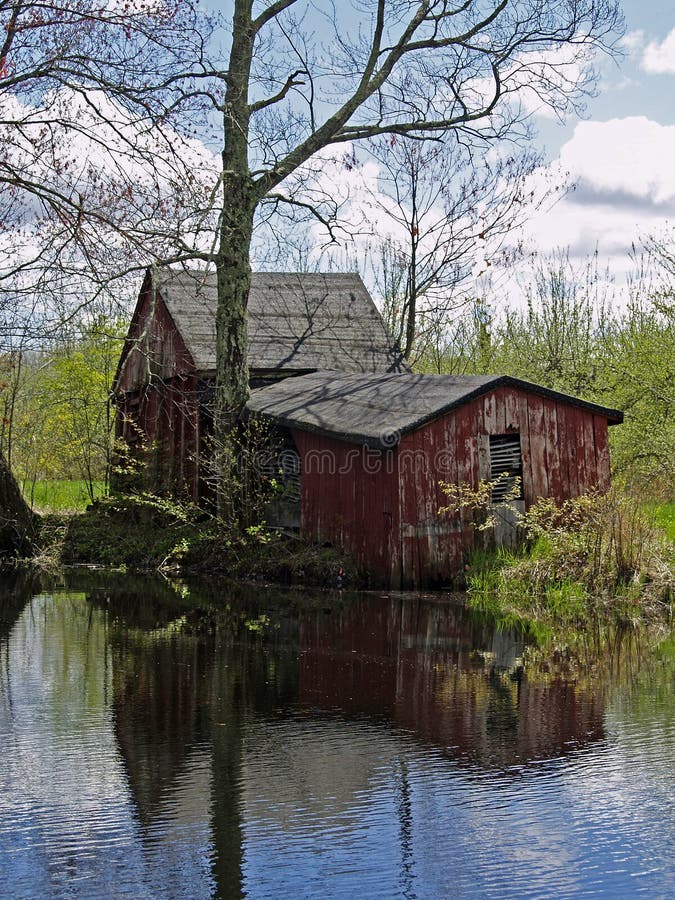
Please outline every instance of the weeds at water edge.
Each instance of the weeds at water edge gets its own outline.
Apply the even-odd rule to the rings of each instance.
[[[522,515],[520,523],[527,537],[527,544],[521,554],[501,550],[488,565],[481,559],[469,578],[469,594],[472,605],[483,610],[518,616],[532,622],[561,624],[582,627],[598,619],[633,624],[658,621],[672,623],[675,594],[675,547],[631,498],[612,491],[606,494],[592,493],[557,504],[551,499],[541,499]]]

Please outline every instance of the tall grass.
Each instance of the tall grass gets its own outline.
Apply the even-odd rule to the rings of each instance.
[[[525,549],[519,554],[500,552],[488,568],[483,562],[469,579],[469,591],[472,604],[486,610],[490,607],[537,622],[557,623],[582,627],[600,619],[622,622],[672,622],[675,593],[675,547],[638,503],[615,491],[606,494],[594,493],[569,500],[560,505],[549,499],[541,499],[522,517],[521,523],[526,539]]]
[[[24,482],[22,486],[24,496],[32,508],[45,512],[83,511],[91,502],[91,500],[86,481],[49,480],[47,481]],[[102,496],[105,490],[104,482],[93,482],[94,498]]]

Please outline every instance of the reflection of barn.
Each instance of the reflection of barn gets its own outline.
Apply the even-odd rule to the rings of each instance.
[[[514,676],[523,645],[519,636],[499,633],[461,606],[413,597],[353,597],[324,610],[325,602],[303,611],[288,605],[267,636],[224,628],[215,639],[200,640],[167,627],[167,614],[155,605],[161,627],[153,627],[148,585],[141,595],[108,596],[109,638],[112,648],[112,721],[138,815],[149,844],[171,838],[171,829],[186,829],[209,844],[209,861],[219,896],[239,896],[246,854],[254,843],[257,823],[269,821],[283,829],[298,827],[298,820],[322,823],[337,816],[344,827],[355,823],[369,790],[389,790],[388,775],[407,756],[414,756],[421,767],[430,755],[451,763],[443,777],[483,775],[499,769],[518,779],[518,767],[534,760],[559,759],[603,739],[603,685],[576,685],[552,678],[532,683]],[[241,601],[231,597],[233,623],[270,613],[264,592]],[[196,848],[182,875],[190,873],[200,855]]]
[[[537,759],[549,759],[604,738],[604,701],[601,691],[580,690],[578,685],[561,677],[532,682],[520,675],[518,665],[524,646],[522,637],[484,624],[462,605],[399,597],[377,599],[373,597],[354,603],[337,615],[325,615],[317,622],[304,622],[300,636],[299,702],[313,709],[339,709],[353,717],[386,712],[397,724],[423,742],[439,748],[452,748],[451,757],[475,762],[484,767],[506,767]]]
[[[246,414],[271,423],[285,452],[262,465],[263,476],[283,474],[286,485],[285,500],[269,510],[268,522],[296,527],[310,540],[335,544],[348,551],[376,582],[398,588],[447,584],[473,547],[475,535],[467,515],[437,514],[446,501],[438,482],[476,484],[507,473],[492,497],[497,505],[516,477],[522,479],[521,510],[540,496],[562,500],[609,484],[608,426],[622,421],[622,413],[506,376],[433,376],[409,374],[395,353],[378,312],[357,275],[335,275],[255,274],[249,304],[251,395]],[[147,461],[147,481],[153,490],[185,494],[198,501],[204,494],[202,462],[208,456],[215,364],[215,276],[164,270],[147,274],[116,375],[117,435]],[[511,532],[512,509],[500,503],[504,538]]]

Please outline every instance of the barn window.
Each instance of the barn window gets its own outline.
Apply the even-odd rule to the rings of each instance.
[[[490,436],[490,480],[494,481],[502,476],[499,482],[492,491],[492,499],[494,503],[503,502],[506,494],[512,491],[516,478],[520,479],[520,489],[517,495],[510,494],[510,499],[522,499],[522,460],[519,434]]]
[[[301,493],[301,460],[296,446],[290,433],[284,429],[269,436],[271,444],[267,453],[263,452],[259,456],[257,463],[260,474],[267,479],[274,479],[280,483],[283,490],[283,498],[284,503],[299,504]]]

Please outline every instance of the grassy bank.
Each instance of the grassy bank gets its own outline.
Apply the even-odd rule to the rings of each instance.
[[[530,511],[523,526],[528,538],[524,551],[475,556],[467,583],[472,605],[532,623],[583,626],[599,615],[617,620],[664,619],[672,613],[675,527],[675,503],[637,504],[615,492],[606,496],[582,497],[558,507],[544,499]],[[260,526],[235,537],[201,509],[147,495],[121,498],[103,498],[77,515],[63,515],[59,511],[77,508],[86,493],[83,482],[41,482],[37,494],[46,508],[56,511],[45,516],[39,558],[51,569],[62,563],[104,566],[116,569],[209,572],[286,584],[367,586],[367,579],[350,560],[331,547],[315,547],[293,535]]]
[[[74,512],[83,512],[91,502],[91,497],[86,482],[73,480],[46,480],[33,482],[24,481],[21,485],[22,491],[25,499],[33,509],[41,512],[50,513],[67,511]],[[101,481],[92,483],[94,499],[102,497],[105,490],[105,483]]]
[[[672,627],[675,598],[675,546],[667,535],[667,530],[655,524],[659,520],[652,510],[647,512],[637,503],[615,492],[579,497],[557,507],[551,500],[540,500],[523,518],[524,548],[517,552],[502,550],[494,554],[479,554],[474,558],[468,580],[470,602],[473,606],[539,631],[581,630],[593,627],[599,622],[609,622],[620,625],[657,624],[667,629]]]
[[[326,586],[359,586],[366,583],[350,560],[332,547],[315,547],[291,534],[260,526],[246,530],[243,534],[232,535],[220,523],[198,508],[147,495],[100,499],[80,515],[47,517],[44,528],[43,553],[66,565],[94,565],[133,571],[154,570],[200,574],[209,573],[287,584],[302,584]]]
[[[656,525],[664,531],[668,537],[670,541],[675,542],[675,502],[665,502],[661,503],[650,503],[645,505],[646,510]]]

